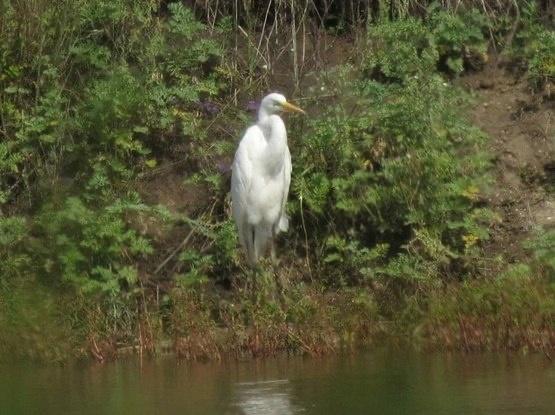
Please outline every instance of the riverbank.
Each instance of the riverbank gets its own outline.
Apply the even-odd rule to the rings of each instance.
[[[363,23],[345,14],[323,18],[276,3],[276,14],[231,14],[225,6],[214,15],[179,3],[144,2],[134,8],[119,0],[96,9],[86,3],[63,12],[72,37],[58,37],[57,1],[33,12],[12,6],[0,18],[1,93],[0,194],[0,356],[10,360],[17,358],[51,362],[91,358],[104,363],[125,354],[156,355],[171,353],[188,360],[220,360],[287,353],[317,355],[392,342],[429,349],[538,351],[550,356],[555,346],[555,295],[553,83],[554,31],[537,6],[523,7],[511,26],[503,17],[470,7],[453,10],[432,5],[422,14],[399,10],[391,16],[368,11]],[[238,138],[253,118],[252,101],[277,86],[310,115],[286,119],[294,169],[288,208],[291,230],[279,240],[277,266],[264,261],[256,272],[246,267],[229,214],[229,167]],[[32,20],[40,30],[21,31]]]
[[[2,297],[3,308],[11,301],[12,310],[3,310],[1,352],[2,360],[30,359],[42,362],[61,362],[74,359],[90,359],[105,362],[132,354],[151,357],[171,354],[180,359],[200,361],[258,358],[285,354],[319,356],[387,345],[428,350],[540,352],[551,358],[555,347],[554,302],[555,288],[542,277],[531,276],[528,269],[518,267],[494,278],[479,277],[469,281],[453,283],[410,296],[398,297],[398,304],[391,305],[392,299],[385,297],[380,304],[379,291],[374,289],[344,288],[329,290],[301,282],[290,281],[286,287],[277,285],[274,275],[266,275],[266,282],[252,281],[250,286],[236,287],[231,294],[209,285],[185,292],[172,293],[172,308],[138,313],[141,317],[108,314],[84,299],[66,295],[54,298],[50,292],[37,292],[33,298],[26,291],[10,290],[10,300]]]

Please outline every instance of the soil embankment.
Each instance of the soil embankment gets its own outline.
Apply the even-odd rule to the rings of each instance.
[[[553,192],[555,181],[555,101],[540,93],[534,92],[525,80],[520,80],[502,68],[496,68],[493,64],[482,71],[465,76],[460,82],[477,95],[476,107],[471,111],[471,117],[474,124],[485,132],[489,138],[489,149],[494,159],[494,181],[488,199],[490,206],[499,214],[501,219],[494,229],[487,247],[488,254],[503,254],[506,261],[514,262],[527,256],[520,243],[528,237],[531,231],[538,226],[547,228],[555,226],[555,198]]]

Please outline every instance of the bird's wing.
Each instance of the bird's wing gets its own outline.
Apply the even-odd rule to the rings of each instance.
[[[278,228],[279,231],[287,231],[289,223],[288,217],[286,213],[286,207],[288,196],[291,180],[292,164],[291,159],[291,155],[288,147],[286,147],[284,162],[284,191],[283,196],[280,216]]]
[[[237,149],[232,167],[231,191],[232,201],[232,215],[237,225],[241,242],[244,246],[243,234],[246,226],[247,202],[253,176],[253,164],[251,158],[252,148],[256,146],[259,140],[263,139],[262,132],[257,126],[253,126],[246,131]]]

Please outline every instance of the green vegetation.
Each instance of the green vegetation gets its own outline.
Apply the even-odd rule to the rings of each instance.
[[[309,73],[311,81],[299,89],[311,118],[288,120],[294,168],[289,208],[294,225],[283,239],[279,266],[266,265],[257,275],[244,268],[226,198],[229,185],[223,166],[232,156],[237,140],[250,118],[240,104],[271,87],[271,72],[260,74],[262,63],[293,47],[294,86],[299,85],[298,46],[289,33],[277,40],[275,54],[263,48],[264,10],[234,10],[207,1],[212,14],[174,2],[116,0],[64,2],[43,0],[32,3],[0,1],[0,330],[0,354],[53,361],[89,354],[101,360],[126,349],[156,352],[169,340],[177,354],[192,359],[284,351],[318,353],[394,336],[425,341],[440,347],[483,348],[554,347],[553,231],[547,231],[525,243],[535,259],[506,269],[484,255],[483,244],[489,239],[491,225],[501,220],[483,201],[492,183],[485,136],[463,116],[471,98],[447,80],[486,64],[491,17],[472,7],[457,12],[431,4],[423,17],[401,8],[362,10],[358,1],[330,9],[330,19],[317,20],[319,33],[357,33],[357,54],[348,63]],[[530,79],[538,87],[553,81],[554,34],[528,13],[516,35],[509,54],[526,62]],[[299,28],[309,23],[312,1],[296,9],[278,1],[268,22],[291,18]],[[179,198],[170,182],[177,175],[186,202],[177,208],[164,200]]]
[[[545,275],[553,282],[555,279],[555,256],[552,254],[555,246],[555,232],[553,229],[547,230],[540,228],[535,234],[534,236],[525,242],[525,248],[532,253],[534,260],[531,264],[531,266],[535,267],[536,271]]]
[[[487,226],[494,218],[492,213],[476,204],[481,188],[487,184],[488,157],[479,150],[485,136],[462,120],[456,110],[461,104],[461,91],[452,90],[438,75],[426,76],[422,74],[399,85],[366,80],[354,83],[349,108],[338,106],[310,122],[297,158],[294,193],[305,202],[304,215],[310,243],[323,255],[316,258],[325,269],[349,264],[349,272],[344,275],[330,275],[335,282],[360,282],[367,279],[391,280],[395,278],[425,282],[440,279],[441,267],[457,262],[462,266],[474,260],[478,253],[474,248],[479,241],[488,238]],[[349,85],[338,85],[336,90],[348,93]],[[320,273],[327,276],[334,271],[330,269]]]
[[[519,23],[519,30],[516,34],[510,52],[511,56],[520,63],[527,72],[527,76],[531,84],[538,89],[546,89],[550,95],[555,81],[555,30],[549,28],[542,24],[539,19],[542,13],[534,2],[527,2],[523,8],[521,21]]]

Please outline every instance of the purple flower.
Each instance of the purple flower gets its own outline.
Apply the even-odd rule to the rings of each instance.
[[[260,102],[259,101],[249,100],[246,106],[247,111],[252,112],[257,112],[260,106]]]
[[[231,165],[229,161],[227,160],[219,160],[216,165],[219,172],[223,174],[227,173],[231,171]]]

